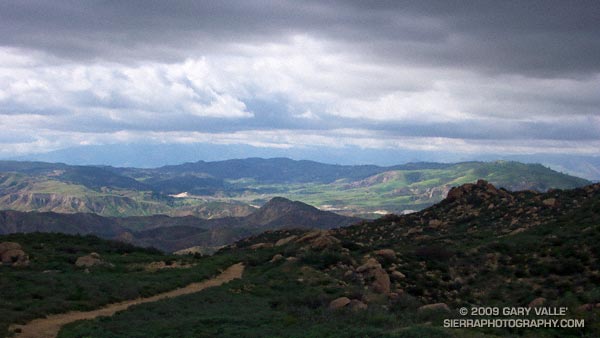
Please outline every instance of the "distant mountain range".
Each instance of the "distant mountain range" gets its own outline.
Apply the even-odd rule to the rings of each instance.
[[[432,151],[416,151],[408,149],[367,149],[356,147],[329,148],[325,147],[308,147],[288,149],[257,147],[246,145],[226,145],[195,143],[191,144],[139,144],[90,145],[67,148],[46,153],[26,155],[6,159],[24,161],[62,162],[74,165],[87,165],[102,164],[120,167],[134,167],[149,168],[186,162],[194,162],[198,159],[209,161],[220,161],[233,158],[258,157],[264,158],[281,157],[289,157],[297,159],[309,159],[319,162],[353,165],[366,163],[384,166],[413,162],[442,162],[446,163],[470,161],[490,161],[497,160],[516,161],[526,163],[539,163],[552,169],[594,181],[600,181],[600,155],[562,154],[543,153],[522,155],[490,154],[472,154]]]
[[[203,218],[238,217],[246,216],[274,197],[281,196],[345,215],[372,218],[378,215],[390,213],[403,213],[422,209],[443,199],[451,187],[483,179],[510,190],[530,190],[545,191],[551,188],[572,188],[589,184],[589,181],[557,172],[538,164],[524,164],[511,161],[447,163],[413,163],[384,167],[372,165],[334,165],[308,161],[297,161],[285,158],[264,159],[251,158],[212,162],[201,161],[157,168],[119,168],[107,166],[75,166],[57,163],[0,161],[0,210],[37,211],[52,211],[62,213],[90,212],[105,216],[147,216],[161,214],[176,216],[192,215]]]
[[[283,198],[274,198],[259,209],[245,217],[228,217],[208,220],[191,216],[183,217],[170,217],[163,215],[136,217],[104,217],[89,213],[62,214],[51,212],[36,212],[0,211],[0,234],[39,232],[54,232],[70,234],[93,234],[104,238],[120,240],[142,246],[150,246],[170,252],[196,246],[201,248],[203,252],[210,252],[219,247],[267,230],[292,228],[297,229],[329,229],[337,227],[347,226],[361,219],[343,216],[330,212],[322,211],[304,203],[291,201]]]

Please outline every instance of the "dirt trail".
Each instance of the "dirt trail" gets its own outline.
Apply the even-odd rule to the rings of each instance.
[[[62,326],[78,320],[91,319],[102,316],[110,316],[119,311],[124,310],[133,305],[158,301],[165,298],[170,298],[193,293],[198,292],[207,288],[221,285],[235,279],[241,278],[244,268],[242,263],[234,264],[217,276],[211,279],[202,282],[189,284],[188,286],[159,294],[146,298],[142,298],[111,304],[99,309],[85,312],[79,311],[53,315],[44,318],[36,319],[24,325],[11,325],[9,330],[13,332],[18,329],[22,331],[14,336],[21,338],[52,338],[56,337]]]

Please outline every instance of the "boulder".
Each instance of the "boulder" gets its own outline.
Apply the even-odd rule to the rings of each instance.
[[[75,263],[76,267],[90,267],[102,265],[105,263],[102,259],[101,261],[100,255],[96,253],[92,253],[92,254],[84,256],[78,257]]]
[[[333,246],[342,242],[338,239],[332,236],[328,235],[323,235],[313,239],[310,243],[310,248],[315,249],[325,249],[325,248]]]
[[[451,311],[447,304],[443,303],[433,303],[435,304],[430,304],[424,305],[418,308],[418,312],[436,311],[440,311],[451,312]]]
[[[0,255],[9,250],[15,250],[22,249],[21,245],[19,243],[13,242],[3,242],[1,243],[0,244]]]
[[[547,198],[549,199],[544,199],[542,202],[545,206],[554,207],[558,206],[558,202],[557,199],[553,198]]]
[[[23,250],[19,249],[10,249],[5,251],[0,255],[2,264],[16,267],[21,266],[25,266],[29,265],[29,259]]]
[[[531,301],[528,305],[528,307],[532,308],[533,307],[540,307],[544,305],[546,301],[546,299],[542,297],[538,297]]]
[[[368,307],[368,305],[358,300],[354,299],[350,301],[349,306],[353,311],[359,311],[366,310]]]
[[[314,230],[307,233],[298,239],[297,238],[297,242],[301,243],[303,242],[310,241],[318,237],[325,235],[327,235],[327,231],[323,230]]]
[[[393,271],[391,274],[391,278],[395,280],[401,280],[407,277],[402,273],[398,271]]]
[[[441,220],[437,219],[433,219],[429,221],[428,224],[430,227],[437,228],[443,225],[443,222]]]
[[[369,258],[365,263],[357,268],[356,271],[360,273],[371,270],[371,269],[380,268],[381,268],[381,264],[375,259],[373,258]]]
[[[394,250],[390,249],[382,249],[374,252],[374,254],[383,258],[390,260],[395,260],[396,258],[396,254]]]
[[[280,239],[275,243],[275,246],[282,246],[287,244],[296,239],[299,236],[293,235],[288,237]]]
[[[349,298],[345,297],[341,297],[331,301],[329,305],[329,309],[334,310],[336,310],[344,307],[351,303],[351,301]]]
[[[577,311],[583,312],[587,311],[591,311],[595,308],[595,304],[591,303],[587,303],[589,304],[584,304],[577,307]]]
[[[255,250],[264,248],[268,248],[273,247],[273,244],[271,243],[258,243],[251,245],[250,248],[251,249]]]
[[[274,255],[270,261],[272,263],[274,263],[285,259],[283,255],[279,254],[275,254],[277,255]]]
[[[389,294],[391,290],[391,284],[389,276],[386,271],[381,268],[374,268],[370,273],[374,280],[371,285],[374,291],[383,294]]]

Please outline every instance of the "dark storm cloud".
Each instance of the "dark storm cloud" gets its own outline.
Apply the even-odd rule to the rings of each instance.
[[[596,1],[434,1],[180,1],[173,2],[156,1],[5,1],[0,4],[0,45],[40,50],[71,59],[100,59],[126,61],[145,59],[178,60],[190,56],[190,50],[202,55],[228,48],[229,44],[283,40],[294,34],[307,34],[339,43],[365,57],[378,59],[382,62],[464,68],[494,73],[520,73],[543,77],[584,75],[600,71],[600,2]]]

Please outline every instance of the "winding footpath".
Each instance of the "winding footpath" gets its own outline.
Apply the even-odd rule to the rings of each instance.
[[[150,297],[142,298],[110,304],[97,310],[87,311],[77,311],[54,315],[50,315],[44,318],[36,319],[24,325],[11,325],[9,330],[13,332],[21,330],[14,336],[20,338],[55,338],[63,325],[79,320],[93,319],[102,316],[111,316],[117,312],[125,310],[133,305],[154,302],[162,299],[175,297],[198,292],[211,287],[219,286],[232,280],[241,278],[244,270],[244,266],[241,262],[231,266],[217,276],[203,282],[193,283],[181,288],[155,295]]]

